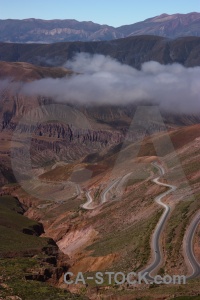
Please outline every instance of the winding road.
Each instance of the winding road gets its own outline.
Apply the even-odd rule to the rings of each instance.
[[[151,274],[152,273],[157,270],[157,269],[161,263],[163,258],[162,252],[160,248],[160,238],[164,228],[164,226],[169,215],[170,211],[170,206],[162,202],[162,199],[170,193],[176,190],[176,186],[171,185],[163,183],[159,181],[160,177],[153,179],[153,182],[161,186],[167,187],[170,189],[165,192],[159,195],[155,198],[155,202],[160,205],[164,208],[164,211],[159,221],[156,226],[154,233],[153,232],[152,242],[153,262],[146,268],[142,271],[142,274],[147,273],[145,272],[149,273],[148,279],[152,279]],[[164,168],[156,163],[155,161],[154,163],[152,163],[159,171],[162,177],[165,173]]]
[[[85,204],[81,205],[81,207],[87,210],[92,210],[98,207],[102,204],[106,202],[107,201],[106,197],[108,192],[122,179],[115,179],[117,180],[113,180],[115,181],[113,182],[102,192],[101,197],[101,203],[95,206],[91,206],[91,205],[93,201],[91,194],[91,190],[87,192],[86,192],[85,196],[86,194],[87,202]]]
[[[106,196],[109,191],[116,185],[118,184],[119,181],[120,183],[121,178],[117,178],[119,179],[114,180],[114,182],[113,182],[102,192],[101,197],[101,203],[105,203],[106,201]]]
[[[141,274],[148,273],[147,280],[153,280],[152,273],[156,272],[161,264],[163,259],[163,256],[160,244],[161,236],[168,217],[171,211],[170,206],[162,202],[162,199],[172,192],[176,190],[177,186],[167,184],[159,181],[160,177],[164,175],[165,171],[163,167],[156,162],[151,163],[159,170],[160,176],[154,179],[153,178],[153,182],[160,186],[163,186],[169,188],[168,190],[155,197],[154,201],[159,205],[163,207],[164,211],[158,223],[157,224],[152,237],[151,245],[153,256],[153,260],[151,264],[141,271]],[[188,228],[185,235],[183,242],[183,247],[185,254],[185,259],[187,259],[192,269],[192,273],[185,278],[190,279],[200,276],[200,266],[198,262],[195,257],[193,250],[193,242],[195,233],[200,222],[200,214],[198,213],[194,218]],[[92,210],[99,206],[107,201],[106,197],[108,192],[121,181],[123,181],[130,173],[121,178],[116,179],[101,193],[101,203],[95,207],[91,205],[93,201],[91,194],[91,191],[86,192],[87,202],[81,206],[83,208],[88,210]]]
[[[86,194],[87,202],[85,204],[81,205],[81,207],[87,210],[92,210],[96,207],[91,207],[91,205],[93,201],[91,194],[91,191],[90,191],[86,192]]]
[[[195,257],[193,249],[193,244],[194,236],[196,232],[198,226],[200,222],[200,216],[199,211],[198,213],[194,218],[190,224],[188,228],[184,237],[183,244],[184,253],[189,262],[192,269],[192,274],[188,276],[187,275],[187,279],[192,279],[197,277],[200,276],[200,266],[198,262]]]
[[[156,184],[170,188],[169,190],[163,193],[155,198],[155,202],[164,207],[164,212],[162,216],[157,225],[152,238],[152,247],[154,255],[154,260],[146,269],[142,271],[142,275],[147,271],[148,273],[147,279],[153,279],[150,274],[157,270],[162,261],[162,254],[159,243],[162,232],[166,221],[169,215],[170,211],[170,207],[162,202],[162,198],[163,198],[168,194],[176,190],[176,186],[165,184],[159,181],[159,177],[153,180]],[[185,259],[187,259],[192,269],[191,275],[185,277],[188,279],[192,279],[200,276],[200,266],[198,262],[195,257],[193,250],[193,244],[194,236],[200,221],[200,217],[199,212],[194,218],[190,224],[186,232],[183,243],[183,247],[185,254]],[[153,164],[159,171],[162,177],[165,172],[163,167],[154,162]]]

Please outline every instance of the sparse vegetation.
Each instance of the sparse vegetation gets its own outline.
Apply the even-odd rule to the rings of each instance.
[[[198,209],[200,209],[200,205],[199,201],[200,195],[196,195],[195,200],[193,199],[189,199],[178,203],[171,216],[167,224],[166,229],[166,248],[168,257],[170,257],[171,261],[173,256],[174,267],[178,261],[179,262],[181,251],[182,243],[186,228],[192,218]]]
[[[4,256],[12,252],[16,254],[24,253],[30,251],[41,251],[42,248],[48,245],[49,238],[38,238],[37,235],[39,235],[37,231],[41,231],[41,226],[38,222],[33,221],[22,215],[23,210],[17,199],[10,196],[4,196],[0,198],[0,237],[1,241],[3,241],[0,245],[0,254]],[[29,232],[29,234],[25,234],[24,232]]]
[[[97,242],[87,248],[87,250],[93,250],[92,256],[99,256],[106,255],[112,253],[120,253],[122,258],[121,257],[120,261],[115,263],[114,269],[127,270],[131,268],[138,269],[146,264],[150,255],[151,248],[150,247],[150,241],[151,235],[162,213],[163,212],[156,213],[146,220],[143,220],[138,222],[126,229],[119,232],[117,231],[113,232]]]
[[[1,276],[0,291],[0,295],[1,299],[8,299],[5,297],[12,296],[17,296],[25,300],[42,300],[46,299],[51,300],[49,299],[55,300],[74,299],[88,299],[77,295],[73,295],[65,290],[60,289],[53,287],[47,283],[36,281],[25,280],[25,274],[27,274],[30,268],[33,272],[34,269],[37,270],[41,268],[40,264],[40,260],[37,260],[37,258],[13,258],[11,259],[0,259],[0,272]]]

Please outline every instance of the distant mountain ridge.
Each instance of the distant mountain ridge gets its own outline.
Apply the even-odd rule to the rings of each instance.
[[[127,36],[138,35],[154,35],[172,38],[175,38],[183,36],[200,36],[200,13],[193,12],[195,13],[183,14],[176,14],[172,15],[164,14],[146,20],[142,22],[134,23],[136,24],[122,26],[118,28],[118,32],[119,32]]]
[[[68,41],[84,41],[107,40],[125,37],[122,33],[118,33],[115,28],[107,25],[101,25],[91,22],[79,22],[75,20],[46,20],[36,19],[30,18],[32,19],[16,20],[9,19],[7,20],[0,20],[0,41],[4,42],[39,43],[50,43]]]
[[[27,43],[50,43],[70,41],[96,41],[111,40],[138,35],[156,35],[171,38],[175,38],[183,36],[200,36],[200,13],[194,12],[187,14],[176,14],[172,15],[164,14],[151,18],[145,20],[134,24],[121,26],[116,28],[111,26],[97,24],[90,21],[88,22],[81,22],[74,20],[44,20],[31,18],[22,20],[6,19],[8,20],[0,20],[0,42]]]
[[[0,43],[0,61],[15,62],[25,62],[40,66],[62,66],[69,60],[73,58],[76,53],[84,52],[92,54],[100,54],[112,57],[120,62],[131,66],[139,70],[144,62],[152,61],[156,61],[162,64],[180,63],[186,67],[200,66],[200,37],[184,37],[175,39],[171,39],[155,36],[143,35],[141,36],[135,36],[111,41],[81,42],[69,42],[46,44]]]

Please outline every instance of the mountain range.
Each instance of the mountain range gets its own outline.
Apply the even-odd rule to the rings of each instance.
[[[200,36],[200,13],[194,12],[187,14],[175,14],[171,15],[165,14],[151,18],[145,20],[134,24],[121,26],[116,28],[111,26],[97,24],[90,21],[88,22],[80,22],[76,20],[50,20],[34,19],[34,18],[19,20],[12,19],[0,20],[0,41],[4,42],[25,43],[51,43],[69,41],[97,41],[118,39],[138,35],[154,35],[172,38],[176,38],[182,36]]]
[[[140,70],[142,63],[150,61],[156,61],[162,64],[166,64],[179,63],[187,67],[200,66],[200,37],[184,37],[175,39],[171,39],[155,36],[142,36],[137,36],[110,41],[86,42],[69,42],[49,44],[32,44],[10,43],[0,43],[0,60],[10,62],[25,62],[40,66],[45,66],[49,67],[54,66],[62,66],[69,60],[73,58],[76,53],[84,52],[92,54],[100,54],[111,57],[124,64],[127,64]]]
[[[199,299],[200,269],[200,111],[199,106],[200,44],[199,13],[193,13],[186,15],[162,15],[136,24],[115,28],[110,26],[72,20],[0,20],[0,92],[0,292],[0,299],[25,300],[62,299],[85,300],[134,300],[139,299],[162,300]],[[149,274],[167,281],[132,283],[126,281],[119,284],[105,277],[103,284],[96,283],[95,277],[97,273],[121,275],[141,272],[145,274],[147,269]],[[73,280],[81,271],[86,281],[78,280],[77,284],[67,284],[66,280]],[[177,273],[188,279],[185,285],[178,281]],[[173,277],[173,285],[166,280]]]
[[[161,274],[193,274],[189,264],[190,260],[187,250],[194,248],[195,259],[200,261],[200,232],[198,227],[196,232],[190,227],[200,208],[200,189],[199,158],[200,134],[199,115],[181,115],[175,108],[173,115],[162,111],[163,123],[157,120],[150,114],[143,117],[142,125],[138,124],[137,131],[128,130],[136,112],[136,105],[111,106],[107,105],[93,106],[63,105],[57,103],[53,97],[46,97],[24,94],[20,85],[39,79],[70,77],[71,72],[63,68],[42,67],[23,62],[0,62],[0,79],[12,77],[12,81],[1,89],[0,131],[0,236],[1,240],[0,249],[1,260],[0,271],[4,282],[0,284],[0,299],[23,299],[34,300],[53,299],[57,300],[68,299],[86,300],[98,299],[100,289],[103,300],[163,299],[198,299],[199,291],[199,279],[192,280],[181,289],[176,284],[172,290],[171,285],[144,285],[142,289],[124,284],[117,288],[106,283],[98,288],[91,282],[70,287],[64,283],[64,273],[69,271],[75,274],[81,270],[87,278],[97,272],[121,270],[127,274],[133,270],[143,270],[148,267],[155,252],[152,241],[153,234],[160,223],[163,213],[156,201],[160,195],[164,195],[171,211],[159,236],[164,258],[160,270]],[[156,183],[161,176],[156,168],[155,160],[162,167],[165,173],[162,180],[168,184],[176,186],[178,191],[166,195],[166,186],[160,181]],[[31,156],[32,172],[27,172],[28,160],[27,149],[31,140]],[[90,129],[82,127],[82,116],[89,120]],[[181,241],[194,235],[193,243],[186,243],[187,247]],[[71,121],[70,116],[79,122],[75,127]],[[39,121],[36,126],[30,122],[32,118]],[[62,120],[64,116],[67,123],[56,121],[55,117]],[[191,295],[191,288],[195,297],[182,297]],[[173,148],[167,145],[170,138]],[[119,294],[119,288],[123,288],[123,294]],[[141,148],[135,157],[139,144]],[[127,132],[129,139],[125,144]],[[47,45],[47,50],[54,45]],[[40,45],[23,45],[27,47]],[[132,36],[128,41],[137,38]],[[31,173],[35,178],[30,180]],[[16,182],[20,175],[21,181]],[[181,254],[186,252],[186,258]],[[142,180],[141,174],[145,174]]]

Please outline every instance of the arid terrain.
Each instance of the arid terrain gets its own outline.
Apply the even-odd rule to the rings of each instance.
[[[169,299],[199,299],[200,237],[199,217],[200,213],[200,133],[199,114],[179,114],[178,109],[173,113],[160,110],[142,101],[143,115],[132,123],[140,105],[136,103],[128,105],[96,104],[92,106],[85,103],[63,103],[57,99],[23,92],[25,84],[42,79],[66,79],[79,75],[63,67],[44,67],[33,65],[27,62],[0,62],[1,93],[0,126],[0,204],[1,208],[0,235],[1,239],[0,254],[0,299]],[[141,271],[150,268],[152,273],[163,275],[186,275],[188,280],[186,285],[143,284],[139,286],[126,283],[119,286],[105,282],[101,287],[90,281],[86,284],[68,285],[64,283],[64,273],[68,271],[74,273],[83,272],[87,276],[92,276],[99,271],[125,272]]]

